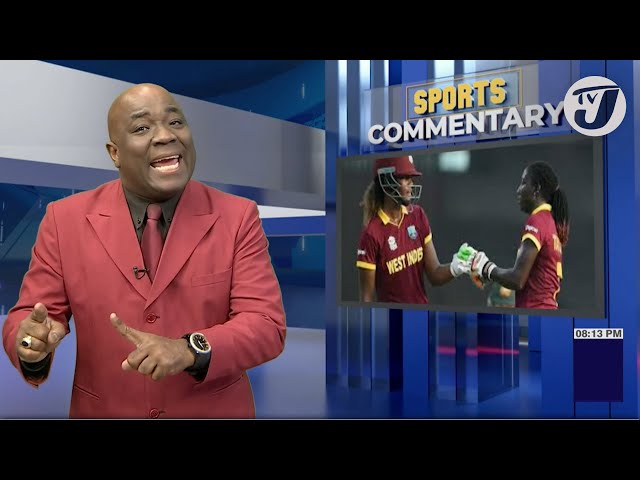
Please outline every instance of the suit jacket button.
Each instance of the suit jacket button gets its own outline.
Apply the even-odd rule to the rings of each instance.
[[[149,323],[153,323],[160,317],[154,313],[150,313],[146,315],[146,322]]]
[[[149,418],[155,419],[159,417],[160,413],[160,412],[158,409],[154,408],[150,410],[149,414]]]

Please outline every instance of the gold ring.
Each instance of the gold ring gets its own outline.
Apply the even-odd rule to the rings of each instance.
[[[32,336],[30,335],[26,335],[26,336],[22,338],[21,343],[22,346],[26,348],[30,348],[31,346],[32,340]]]

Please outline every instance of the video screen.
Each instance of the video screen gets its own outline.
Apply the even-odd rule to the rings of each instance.
[[[340,305],[453,311],[605,318],[604,274],[604,239],[602,140],[598,137],[568,134],[555,136],[500,141],[417,150],[408,149],[338,158],[336,168],[337,190],[337,295]]]

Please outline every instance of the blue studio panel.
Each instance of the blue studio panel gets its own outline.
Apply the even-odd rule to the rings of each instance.
[[[336,157],[361,153],[372,149],[363,132],[370,114],[362,100],[365,92],[372,88],[388,85],[389,71],[385,61],[327,61],[325,70],[326,100],[326,189],[325,193],[326,213],[326,306],[326,355],[327,381],[329,385],[387,391],[402,389],[403,357],[402,358],[404,329],[402,314],[399,310],[360,308],[356,307],[336,307],[338,300],[336,293],[336,195],[340,193],[336,187]]]

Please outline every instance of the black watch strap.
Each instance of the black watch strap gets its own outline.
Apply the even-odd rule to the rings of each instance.
[[[194,365],[185,369],[186,372],[198,379],[205,379],[208,370],[211,357],[211,349],[204,335],[200,334],[209,348],[209,352],[204,353],[195,349],[191,342],[192,333],[189,333],[182,336],[187,342],[188,348],[192,351],[195,357],[195,361]]]

